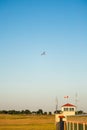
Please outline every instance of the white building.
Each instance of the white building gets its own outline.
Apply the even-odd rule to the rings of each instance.
[[[58,122],[60,121],[60,118],[63,118],[64,121],[66,121],[66,117],[68,116],[75,115],[76,110],[76,106],[72,104],[68,103],[66,104],[65,104],[61,107],[61,111],[63,111],[59,114],[56,114],[55,117],[55,121]]]
[[[75,115],[76,110],[76,106],[72,104],[68,103],[66,104],[64,104],[61,109],[62,109],[62,113],[64,116],[71,115]]]

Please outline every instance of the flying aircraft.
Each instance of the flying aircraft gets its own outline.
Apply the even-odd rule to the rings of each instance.
[[[41,56],[46,55],[46,52],[45,51],[41,53]]]

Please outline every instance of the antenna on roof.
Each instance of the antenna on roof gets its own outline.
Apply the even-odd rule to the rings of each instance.
[[[55,100],[56,102],[56,114],[58,110],[58,99],[57,96]]]
[[[75,100],[76,110],[77,112],[78,100],[78,93],[75,94]]]

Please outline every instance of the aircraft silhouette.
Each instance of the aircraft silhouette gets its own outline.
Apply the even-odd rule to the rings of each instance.
[[[41,53],[41,56],[46,55],[46,52],[45,51]]]

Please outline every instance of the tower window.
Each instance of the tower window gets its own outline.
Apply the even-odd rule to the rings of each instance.
[[[64,111],[68,111],[68,108],[64,108]]]

